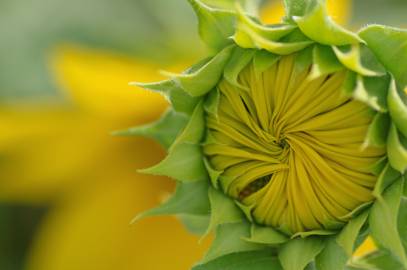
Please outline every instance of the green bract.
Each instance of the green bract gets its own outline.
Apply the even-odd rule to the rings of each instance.
[[[155,215],[170,214],[179,216],[190,230],[203,235],[215,231],[216,236],[211,248],[203,259],[194,269],[272,269],[301,270],[306,268],[322,270],[343,269],[353,264],[354,269],[375,269],[386,260],[403,269],[407,269],[407,237],[405,207],[407,196],[404,173],[407,165],[407,31],[377,25],[367,26],[358,33],[353,33],[334,23],[327,14],[324,0],[285,0],[287,15],[279,25],[264,25],[239,5],[230,9],[210,6],[198,0],[189,0],[199,18],[199,32],[204,42],[217,53],[180,74],[170,74],[167,81],[146,84],[136,83],[147,89],[160,92],[167,97],[172,106],[159,121],[146,126],[133,128],[124,133],[153,137],[168,149],[168,155],[161,163],[142,171],[151,174],[168,176],[177,180],[177,190],[169,200],[159,207],[141,214],[137,218]],[[350,259],[355,249],[370,233],[379,248],[378,254],[357,260]]]

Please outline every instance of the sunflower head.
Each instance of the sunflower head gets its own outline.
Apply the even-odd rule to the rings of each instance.
[[[379,248],[391,253],[396,263],[402,267],[407,267],[405,226],[407,221],[399,205],[405,204],[404,173],[407,167],[407,95],[404,90],[407,85],[407,31],[375,25],[367,26],[357,34],[340,27],[328,16],[325,2],[321,0],[285,0],[286,15],[279,25],[263,25],[246,6],[237,5],[229,9],[210,6],[199,0],[189,0],[199,18],[199,30],[203,41],[215,52],[213,56],[203,60],[181,74],[169,74],[169,79],[160,83],[138,84],[150,90],[162,92],[172,105],[160,120],[149,125],[130,129],[127,133],[154,137],[168,149],[168,155],[161,163],[143,172],[169,176],[177,180],[178,186],[174,195],[161,206],[139,215],[176,214],[193,232],[204,233],[216,230],[216,237],[211,248],[196,269],[209,269],[233,261],[248,261],[261,258],[259,265],[273,269],[300,270],[312,264],[319,269],[344,269],[345,265],[359,263],[350,259],[355,248],[370,234]]]

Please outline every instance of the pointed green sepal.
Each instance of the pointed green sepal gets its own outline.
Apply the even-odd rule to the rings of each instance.
[[[381,195],[384,191],[385,189],[391,185],[397,180],[400,178],[401,174],[397,171],[388,163],[387,163],[380,174],[378,178],[377,182],[373,191],[373,195],[377,198],[382,196]]]
[[[207,95],[204,105],[205,112],[210,114],[216,117],[216,119],[218,114],[218,110],[220,98],[219,88],[216,88],[213,90]]]
[[[299,41],[291,41],[293,42],[285,41],[275,41],[268,39],[257,33],[251,29],[246,27],[244,31],[246,39],[242,40],[241,36],[235,36],[234,39],[239,46],[243,48],[248,48],[263,49],[275,54],[280,55],[288,55],[301,50],[307,47],[314,42],[309,40]],[[251,39],[251,42],[246,41]]]
[[[286,19],[290,21],[294,17],[303,16],[305,15],[307,11],[311,1],[297,0],[283,0],[284,4],[286,16],[285,20]]]
[[[193,71],[181,74],[166,73],[166,75],[172,77],[183,90],[193,97],[203,96],[213,89],[219,81],[223,74],[224,68],[230,57],[233,50],[234,46],[230,46],[224,49],[211,59],[205,64],[198,69]]]
[[[370,25],[359,32],[359,36],[367,43],[369,47],[380,61],[386,68],[396,79],[398,84],[403,88],[407,85],[407,31],[405,30],[394,28],[378,25]]]
[[[242,252],[240,252],[227,255],[220,257],[208,263],[195,266],[191,270],[265,270],[263,269],[272,270],[283,270],[277,257],[273,256],[273,252],[267,249],[265,250]]]
[[[333,46],[333,50],[341,63],[350,70],[351,70],[363,76],[381,76],[385,74],[383,69],[372,59],[368,61],[363,61],[367,55],[374,56],[369,53],[368,47],[358,44],[356,45],[340,47]]]
[[[212,167],[212,166],[209,161],[205,158],[204,160],[205,166],[208,172],[211,182],[212,186],[217,189],[219,188],[219,178],[223,171],[218,171]]]
[[[351,257],[354,251],[355,243],[356,240],[359,234],[362,227],[365,223],[368,217],[368,211],[364,211],[363,213],[352,219],[351,219],[338,235],[336,239],[337,244],[345,251],[348,257]]]
[[[317,255],[323,250],[324,244],[323,240],[319,237],[308,237],[306,238],[299,238],[293,239],[289,241],[281,246],[280,251],[278,255],[282,266],[284,270],[303,270],[308,264],[312,262]]]
[[[259,244],[272,245],[272,246],[281,244],[286,242],[290,239],[285,235],[280,232],[279,232],[271,227],[267,227],[261,226],[254,224],[251,225],[251,230],[250,237],[244,238],[246,241]]]
[[[189,232],[195,235],[199,236],[205,233],[206,230],[209,224],[210,217],[209,213],[208,215],[203,215],[183,214],[178,214],[177,216],[182,223],[188,231]]]
[[[236,16],[235,12],[228,10],[224,10],[216,8],[211,7],[205,4],[199,0],[188,0],[197,15],[199,23],[199,33],[201,38],[209,48],[219,51],[226,46],[231,43],[230,37],[234,34],[234,25],[236,20]]]
[[[178,113],[171,109],[168,109],[164,114],[158,121],[151,123],[146,125],[133,127],[126,130],[118,131],[114,132],[113,135],[124,136],[143,136],[157,140],[159,143],[167,149],[172,145],[178,135],[184,128],[188,122],[188,118],[183,114]]]
[[[168,99],[172,106],[175,111],[184,113],[191,114],[199,100],[197,97],[193,97],[188,94],[182,89],[180,87],[174,80],[165,80],[165,81],[150,83],[142,83],[136,82],[130,83],[143,88],[149,90],[158,92],[164,95]]]
[[[407,198],[406,193],[404,193],[402,198],[399,212],[398,217],[398,227],[400,238],[401,236],[402,243],[406,251],[407,251]],[[404,181],[404,191],[406,191],[406,181]],[[406,179],[406,176],[403,177]]]
[[[259,250],[264,249],[264,245],[261,245],[247,242],[242,239],[249,236],[250,231],[250,227],[248,223],[244,222],[238,223],[231,223],[219,225],[217,228],[215,238],[210,248],[201,262],[201,264],[204,264],[215,259],[223,256],[229,254],[246,251]]]
[[[379,250],[369,253],[362,257],[355,258],[349,263],[349,267],[346,268],[346,270],[405,270],[405,267],[399,262],[397,260],[391,253],[385,250]]]
[[[378,147],[385,146],[387,142],[387,137],[389,132],[391,120],[390,119],[389,114],[381,113],[377,113],[374,117],[371,124],[370,124],[366,138],[364,144],[364,146],[374,146]]]
[[[322,45],[315,45],[313,49],[313,63],[311,72],[310,77],[311,80],[321,76],[329,74],[340,71],[345,67],[340,63],[331,47]]]
[[[401,95],[403,95],[405,101],[406,99],[407,101],[407,94],[405,93],[400,93],[397,88],[396,82],[392,79],[389,90],[387,99],[388,103],[389,111],[393,121],[396,125],[397,127],[404,136],[407,137],[407,106],[405,102],[403,100]]]
[[[253,58],[255,51],[256,50],[241,49],[243,48],[236,47],[234,50],[232,55],[228,63],[226,64],[224,72],[224,76],[227,81],[233,85],[244,89],[245,87],[241,85],[238,81],[238,76],[242,70],[246,67]]]
[[[407,174],[405,174],[403,178],[404,178],[403,188],[404,186],[403,192],[403,196],[406,197],[407,200]]]
[[[389,88],[390,82],[390,76],[374,77],[363,77],[358,74],[356,86],[353,92],[354,99],[362,102],[366,104],[375,110],[382,113],[387,112],[387,93]]]
[[[369,223],[372,236],[378,245],[391,251],[407,269],[407,258],[398,230],[398,225],[397,221],[402,192],[402,183],[401,179],[396,182],[385,191],[382,197],[377,198],[370,212],[369,219]]]
[[[201,101],[195,108],[193,113],[186,126],[180,134],[176,139],[174,143],[174,145],[182,143],[186,143],[199,144],[202,140],[204,136],[205,132],[205,119],[203,105],[203,101]]]
[[[182,182],[207,181],[209,177],[206,170],[204,163],[202,159],[202,150],[200,145],[198,145],[187,143],[181,143],[172,146],[169,150],[169,153],[166,158],[156,165],[147,169],[139,170],[141,173],[145,173],[155,175],[167,176]]]
[[[390,128],[387,144],[387,152],[390,164],[395,169],[402,173],[406,172],[407,166],[407,139],[403,137],[403,135],[399,133],[395,125],[393,123]]]
[[[303,33],[311,39],[319,43],[326,45],[333,45],[338,46],[352,44],[357,44],[363,41],[355,34],[345,29],[337,24],[328,16],[326,8],[324,1],[315,1],[317,2],[314,6],[311,11],[304,16],[300,17],[294,17],[295,21]]]
[[[175,192],[166,202],[159,206],[155,208],[146,211],[136,216],[133,222],[146,217],[164,215],[177,215],[181,214],[202,215],[208,215],[210,211],[209,201],[208,194],[209,183],[205,181],[198,181],[200,182],[182,183],[177,183],[177,187]],[[201,198],[198,200],[195,198]]]
[[[259,36],[267,40],[273,41],[277,41],[291,32],[297,27],[291,24],[285,24],[269,26],[262,25],[262,24],[254,20],[245,14],[240,5],[237,5],[238,19],[236,28],[236,32],[233,38],[238,45],[244,48],[251,48],[257,44],[253,38],[255,36]]]
[[[257,50],[254,56],[253,63],[254,68],[256,75],[260,74],[268,69],[274,65],[280,59],[280,55],[273,54],[265,50]]]
[[[338,244],[335,240],[335,237],[330,237],[325,240],[325,246],[323,250],[316,256],[315,261],[315,265],[318,270],[328,270],[339,269],[343,270],[346,264],[348,257],[343,249]]]
[[[209,196],[211,212],[211,218],[210,223],[207,230],[206,235],[215,229],[219,226],[223,224],[239,223],[244,222],[244,217],[243,213],[236,205],[233,200],[229,198],[217,189],[210,187],[209,190]]]
[[[298,232],[291,236],[292,239],[297,237],[304,238],[312,236],[325,236],[332,235],[337,233],[337,231],[325,230],[310,230],[312,231]]]

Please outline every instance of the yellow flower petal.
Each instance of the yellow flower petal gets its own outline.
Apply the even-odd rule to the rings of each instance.
[[[283,3],[283,1],[269,0],[268,2],[262,10],[260,16],[263,22],[268,24],[277,23],[281,22],[281,19],[285,14]],[[351,0],[343,0],[339,1],[331,0],[326,2],[328,2],[328,11],[329,13],[335,21],[341,24],[346,24],[348,21],[351,8]]]
[[[139,138],[132,138],[114,137],[110,135],[111,131],[124,128],[129,124],[118,121],[113,123],[103,118],[94,117],[65,107],[40,103],[41,104],[16,106],[0,109],[0,150],[2,154],[2,162],[0,162],[0,200],[36,203],[48,201],[84,182],[98,182],[100,174],[104,173],[98,169],[124,171],[133,173],[138,168],[149,166],[158,161],[163,154],[162,150],[158,145]],[[140,150],[142,145],[145,152],[143,158],[134,158],[134,152]]]
[[[354,257],[360,257],[372,252],[376,250],[377,248],[371,237],[368,237],[363,243],[362,245],[358,247],[354,254]]]
[[[156,270],[167,269],[172,270],[187,269],[202,256],[207,247],[207,242],[199,246],[198,238],[187,233],[180,223],[174,217],[153,218],[141,221],[132,226],[128,223],[136,213],[158,203],[158,198],[161,193],[155,186],[162,186],[164,180],[156,177],[136,175],[120,175],[116,173],[114,176],[117,181],[105,181],[105,184],[96,187],[92,186],[85,187],[78,191],[74,196],[66,198],[47,218],[36,239],[28,265],[28,270],[124,270],[141,269]]]
[[[112,117],[126,118],[142,116],[157,116],[163,111],[167,104],[164,98],[159,93],[148,92],[136,87],[129,85],[129,82],[136,81],[146,82],[159,80],[164,78],[158,72],[160,67],[151,63],[136,60],[106,52],[86,49],[72,46],[62,46],[57,49],[52,59],[52,65],[58,81],[72,99],[74,103],[84,109],[97,114]]]

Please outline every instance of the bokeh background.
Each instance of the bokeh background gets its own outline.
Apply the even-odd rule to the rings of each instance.
[[[173,189],[173,185],[168,179],[137,174],[137,169],[150,166],[160,160],[165,154],[162,148],[153,141],[135,137],[112,137],[112,131],[149,122],[157,118],[166,108],[166,101],[157,94],[128,86],[129,81],[154,81],[163,79],[158,70],[181,71],[207,52],[200,42],[196,29],[197,22],[187,0],[0,0],[0,270],[150,270],[169,269],[180,270],[187,269],[202,256],[211,239],[199,240],[193,233],[201,228],[192,228],[188,231],[173,217],[148,218],[130,226],[130,221],[136,214],[165,200]],[[367,23],[383,23],[395,26],[406,26],[407,0],[328,0],[331,12],[335,20],[355,30]],[[283,13],[281,0],[264,0],[260,14],[265,22],[278,22]],[[201,0],[212,5],[233,5],[234,0]]]

